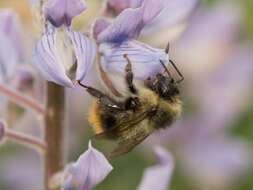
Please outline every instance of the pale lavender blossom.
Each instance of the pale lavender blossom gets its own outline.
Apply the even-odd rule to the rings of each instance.
[[[46,17],[55,27],[59,27],[63,25],[70,26],[73,18],[74,17],[82,13],[86,8],[86,4],[81,0],[48,0],[48,1],[45,6],[45,13]]]
[[[9,82],[14,75],[17,68],[21,61],[24,57],[24,50],[21,38],[22,34],[22,31],[20,23],[18,17],[14,11],[10,9],[1,9],[0,12],[0,39],[1,43],[0,50],[0,81],[3,82]]]
[[[82,154],[76,162],[72,164],[67,168],[65,172],[66,178],[64,182],[63,189],[64,190],[92,190],[96,185],[104,180],[106,176],[110,173],[113,168],[102,153],[92,147],[91,142],[89,142],[89,147],[87,151]]]
[[[146,169],[143,175],[143,177],[139,186],[137,189],[140,190],[155,190],[153,189],[160,190],[167,190],[170,183],[172,174],[174,169],[174,161],[172,155],[165,149],[159,146],[157,146],[154,151],[157,158],[157,164],[153,166]]]
[[[15,11],[11,9],[0,9],[0,30],[5,36],[5,38],[9,40],[11,45],[13,46],[16,55],[12,55],[18,58],[18,62],[19,61],[23,60],[25,55],[24,44],[22,37],[23,37],[23,28],[21,27],[21,23],[19,18]],[[5,47],[4,45],[1,46]]]
[[[49,3],[50,10],[54,11],[54,14],[50,14],[50,21],[52,25],[49,25],[39,41],[35,47],[34,56],[37,65],[46,79],[49,81],[51,81],[63,86],[69,87],[73,87],[76,81],[82,81],[85,77],[87,73],[94,61],[96,53],[96,46],[94,42],[80,32],[72,31],[70,27],[56,28],[54,27],[55,23],[62,24],[65,22],[64,17],[67,21],[67,25],[72,22],[68,20],[72,18],[77,14],[74,14],[82,9],[82,4],[78,3],[80,1],[76,1],[72,4],[64,1],[63,11],[60,7],[59,11],[55,6],[59,4],[60,1],[52,1],[52,7]],[[63,14],[64,18],[63,18],[59,17]]]
[[[152,20],[162,11],[163,7],[163,0],[156,1],[152,0],[144,0],[140,8],[132,9],[126,9],[110,24],[104,21],[102,22],[98,20],[96,21],[100,23],[95,23],[94,28],[93,34],[96,34],[96,41],[100,44],[99,49],[101,56],[101,64],[104,70],[111,72],[123,73],[127,60],[122,56],[126,53],[133,64],[133,72],[135,73],[135,77],[139,79],[143,79],[148,76],[153,75],[160,71],[164,68],[161,65],[160,60],[167,64],[168,64],[168,56],[164,50],[162,49],[153,48],[145,44],[135,40],[139,35],[144,26]]]

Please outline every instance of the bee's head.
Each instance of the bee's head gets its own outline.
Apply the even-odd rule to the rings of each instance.
[[[177,84],[174,80],[174,79],[169,76],[165,76],[159,73],[159,75],[158,73],[154,79],[152,79],[150,78],[146,80],[146,84],[150,89],[154,91],[160,96],[167,99],[167,98],[169,99],[172,97],[179,95],[179,91],[177,85]]]

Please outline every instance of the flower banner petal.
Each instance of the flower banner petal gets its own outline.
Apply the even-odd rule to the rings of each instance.
[[[127,63],[126,59],[124,58],[124,54],[127,54],[129,59],[132,63],[133,73],[137,79],[145,79],[148,77],[153,76],[158,73],[164,70],[160,62],[161,59],[165,64],[168,64],[168,56],[163,49],[153,48],[143,43],[134,40],[125,42],[118,46],[117,45],[104,43],[100,45],[99,51],[102,55],[101,60],[101,64],[104,70],[111,72],[116,72],[122,74],[125,72],[125,67]]]

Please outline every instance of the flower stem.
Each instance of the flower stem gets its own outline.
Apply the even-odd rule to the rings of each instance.
[[[33,99],[24,95],[19,92],[8,87],[3,84],[0,83],[0,93],[4,95],[8,98],[10,99],[17,104],[34,110],[39,113],[43,114],[45,113],[45,109],[44,108],[40,103]]]
[[[5,135],[7,139],[12,140],[20,144],[30,146],[38,151],[42,153],[45,153],[46,148],[45,143],[38,138],[19,132],[15,131],[11,129],[6,129]]]
[[[47,86],[47,99],[46,104],[45,127],[45,139],[46,143],[47,151],[45,155],[45,176],[44,174],[45,180],[45,189],[47,190],[51,189],[49,187],[50,178],[56,173],[62,169],[63,165],[63,140],[64,140],[63,136],[64,131],[65,103],[65,95],[64,88],[48,81]]]

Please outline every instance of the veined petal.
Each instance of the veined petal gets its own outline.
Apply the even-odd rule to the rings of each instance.
[[[63,64],[59,62],[59,56],[57,51],[56,42],[56,33],[54,32],[52,33],[45,33],[41,38],[37,44],[35,48],[34,55],[35,60],[38,67],[48,81],[51,81],[57,83],[57,84],[69,87],[73,87],[73,84],[69,77],[66,74],[66,72]]]
[[[70,31],[68,31],[68,34],[72,41],[73,46],[74,48],[75,54],[77,61],[76,80],[83,80],[94,61],[96,54],[96,44],[90,39],[82,34],[78,32]]]
[[[121,43],[126,40],[129,39],[137,38],[139,35],[143,27],[161,12],[163,5],[163,0],[145,0],[142,5],[141,7],[134,9],[130,8],[125,10],[117,17],[113,23],[102,32],[98,35],[97,40],[99,43],[106,42]]]
[[[168,64],[168,56],[165,51],[161,49],[153,48],[143,43],[133,40],[131,41],[127,41],[123,43],[118,46],[114,44],[106,43],[101,44],[99,51],[101,54],[101,65],[105,71],[116,72],[122,74],[125,72],[125,67],[127,63],[126,59],[124,58],[124,54],[128,54],[128,57],[132,63],[133,72],[136,78],[141,79],[145,79],[158,73],[164,70],[160,62],[161,59],[165,64]]]
[[[92,147],[91,143],[89,141],[89,149],[80,156],[78,160],[67,169],[66,174],[66,179],[63,188],[63,190],[90,190],[94,188],[97,184],[104,180],[106,176],[110,173],[113,168],[102,153]]]
[[[157,157],[158,161],[158,164],[154,166],[147,168],[144,173],[142,180],[138,188],[138,190],[155,190],[153,189],[160,190],[167,190],[169,185],[174,167],[174,162],[172,156],[168,151],[161,147],[156,147],[155,149],[155,153]]]
[[[49,0],[45,6],[45,11],[47,19],[56,27],[58,27],[64,24],[68,26],[71,24],[72,18],[78,15],[83,12],[86,8],[86,4],[81,0]]]

